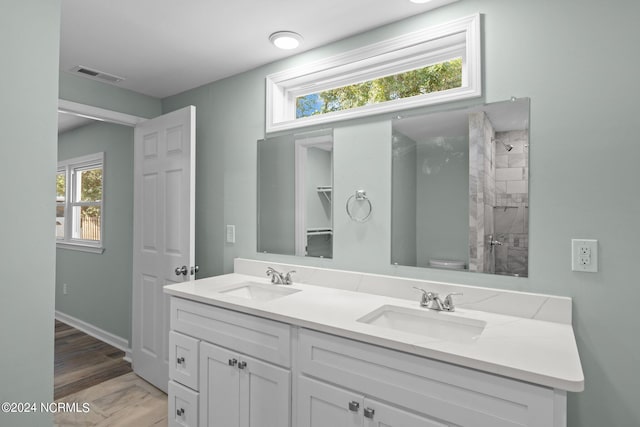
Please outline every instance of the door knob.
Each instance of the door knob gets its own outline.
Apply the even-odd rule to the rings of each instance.
[[[186,265],[181,266],[183,267],[178,267],[175,269],[175,273],[177,276],[184,275],[186,276],[188,273],[188,269]]]
[[[199,271],[199,266],[195,265],[197,266],[192,266],[190,270],[190,274],[193,275]]]

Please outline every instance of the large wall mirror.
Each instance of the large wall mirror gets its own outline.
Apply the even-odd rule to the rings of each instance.
[[[403,117],[393,120],[392,143],[392,193],[391,260],[393,264],[421,267],[454,269],[526,277],[528,273],[528,238],[529,98],[521,98],[466,109]]]
[[[258,234],[257,238],[258,252],[325,258],[332,258],[333,248],[332,201],[333,179],[333,130],[321,130],[273,137],[258,141]]]

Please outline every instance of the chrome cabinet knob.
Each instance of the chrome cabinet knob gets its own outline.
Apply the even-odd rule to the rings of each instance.
[[[359,409],[360,404],[359,403],[355,401],[350,401],[348,405],[349,410],[353,412],[357,412]]]
[[[177,360],[177,364],[183,364],[185,362],[185,358],[183,357],[178,357]]]
[[[183,267],[177,267],[174,271],[177,276],[184,275],[186,276],[188,273],[188,269],[186,265],[181,266]]]
[[[236,366],[238,361],[236,360],[238,359],[229,359],[228,362],[229,366]]]
[[[190,272],[191,275],[195,275],[199,270],[199,266],[196,265],[191,267]]]
[[[363,411],[365,417],[368,418],[372,419],[374,415],[375,411],[374,409],[370,408],[365,408]]]
[[[176,410],[176,414],[179,416],[182,416],[185,412],[186,411],[182,408]]]
[[[247,363],[243,361],[242,361],[238,363],[238,368],[241,369],[245,369],[247,365]]]

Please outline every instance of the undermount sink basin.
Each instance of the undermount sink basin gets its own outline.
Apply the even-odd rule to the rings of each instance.
[[[384,305],[357,320],[359,322],[381,327],[446,341],[474,341],[483,331],[486,325],[485,321],[463,317],[449,313],[420,308],[415,309],[389,305]]]
[[[220,293],[237,297],[262,301],[267,301],[286,296],[300,291],[299,289],[259,283],[247,282],[226,290],[220,291]]]

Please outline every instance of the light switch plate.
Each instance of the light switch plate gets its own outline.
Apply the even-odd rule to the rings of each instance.
[[[591,272],[598,272],[598,241],[593,239],[572,239],[572,271]]]

